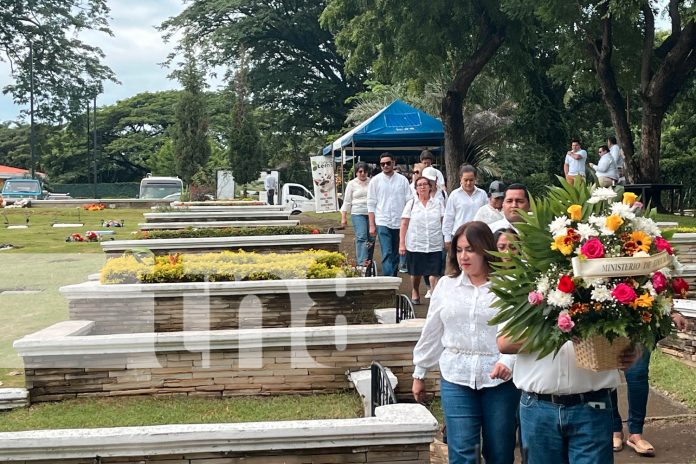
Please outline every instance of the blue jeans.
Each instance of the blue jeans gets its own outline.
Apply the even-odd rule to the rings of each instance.
[[[351,214],[351,220],[355,235],[356,259],[356,264],[360,266],[365,265],[365,261],[368,260],[368,244],[375,240],[369,236],[369,224],[368,215],[361,215]]]
[[[625,375],[627,386],[628,408],[628,418],[627,422],[629,434],[642,434],[646,415],[646,411],[649,392],[649,367],[651,352],[646,349],[640,358],[629,368],[625,371]],[[623,430],[621,417],[618,408],[618,399],[616,391],[612,392],[613,416],[613,432],[620,432]]]
[[[399,245],[399,229],[392,229],[384,226],[377,225],[376,228],[381,250],[382,266],[382,275],[387,276],[396,276],[398,271],[399,259],[399,255],[398,251]]]
[[[499,385],[478,390],[452,383],[441,379],[441,394],[447,430],[449,464],[472,464],[478,462],[476,452],[482,434],[483,440],[483,456],[487,464],[509,464],[514,462],[514,450],[516,441],[517,409],[519,402],[520,393],[511,381]]]
[[[586,403],[570,406],[560,405],[545,401],[541,401],[529,396],[526,392],[522,392],[519,411],[522,442],[523,449],[526,454],[528,464],[600,464],[610,464],[614,462],[612,444],[611,419],[612,415],[611,396],[607,390],[604,410],[595,408]]]

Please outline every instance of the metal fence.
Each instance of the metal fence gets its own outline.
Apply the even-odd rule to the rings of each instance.
[[[392,387],[385,368],[379,363],[379,362],[373,361],[371,368],[371,416],[375,415],[376,407],[391,404],[396,404],[397,402],[396,396]]]

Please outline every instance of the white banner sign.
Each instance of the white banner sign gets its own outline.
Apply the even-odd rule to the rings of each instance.
[[[673,259],[665,250],[655,255],[644,257],[623,257],[611,258],[581,259],[575,256],[572,260],[574,277],[612,277],[635,276],[648,275],[660,269],[673,266]]]
[[[337,211],[337,201],[333,159],[332,156],[314,156],[310,158],[314,188],[316,212],[333,212]]]

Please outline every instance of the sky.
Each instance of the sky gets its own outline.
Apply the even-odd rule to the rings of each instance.
[[[97,97],[97,106],[111,104],[142,92],[167,90],[180,88],[179,82],[166,78],[170,70],[159,65],[174,48],[174,43],[164,43],[159,32],[154,27],[169,17],[176,15],[184,9],[183,0],[108,0],[111,19],[109,23],[113,33],[113,37],[100,33],[91,32],[83,36],[83,40],[102,49],[106,56],[103,62],[113,70],[121,84],[105,82],[105,92]],[[17,120],[22,107],[15,105],[10,97],[0,93],[0,121]],[[0,89],[10,82],[10,70],[7,62],[0,62]]]

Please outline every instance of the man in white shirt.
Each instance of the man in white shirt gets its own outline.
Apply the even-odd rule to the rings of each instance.
[[[267,195],[267,201],[269,205],[274,205],[274,199],[278,186],[276,177],[272,175],[270,168],[266,174],[264,181],[264,187],[266,191]]]
[[[615,163],[613,158],[610,154],[609,148],[605,145],[603,145],[597,150],[600,158],[598,164],[589,163],[589,166],[594,169],[598,179],[599,186],[607,188],[612,187],[618,180],[618,175]]]
[[[504,218],[502,211],[503,199],[505,195],[505,185],[500,181],[492,181],[488,190],[489,200],[487,204],[482,206],[477,212],[473,220],[485,222],[487,224],[491,224]]]
[[[446,191],[446,186],[444,177],[441,171],[436,168],[432,166],[434,161],[434,155],[428,150],[423,150],[420,155],[420,161],[426,168],[430,168],[434,171],[437,178],[436,182],[438,186],[441,190]]]
[[[526,186],[519,183],[513,183],[506,188],[503,200],[502,210],[504,218],[488,225],[493,233],[502,229],[514,228],[513,223],[522,222],[518,209],[528,213],[530,208],[529,195]]]
[[[452,192],[447,201],[445,215],[443,221],[443,233],[445,244],[445,248],[448,249],[453,235],[462,224],[472,221],[479,208],[488,202],[488,197],[485,191],[475,186],[477,172],[475,167],[468,165],[464,165],[459,169],[460,187]]]
[[[566,154],[564,164],[564,171],[567,182],[572,185],[575,179],[580,175],[584,180],[585,176],[585,165],[587,158],[587,152],[581,148],[579,139],[573,139],[571,142],[571,149]]]
[[[367,202],[369,225],[369,235],[378,237],[382,256],[382,274],[386,276],[396,276],[398,271],[399,257],[399,237],[401,217],[406,201],[412,198],[409,182],[404,176],[395,174],[393,155],[387,152],[380,155],[380,166],[383,171],[373,177],[368,187]]]
[[[613,135],[607,139],[607,144],[610,153],[616,165],[618,177],[618,185],[625,185],[625,160],[620,148],[621,147],[617,144],[617,140]]]

